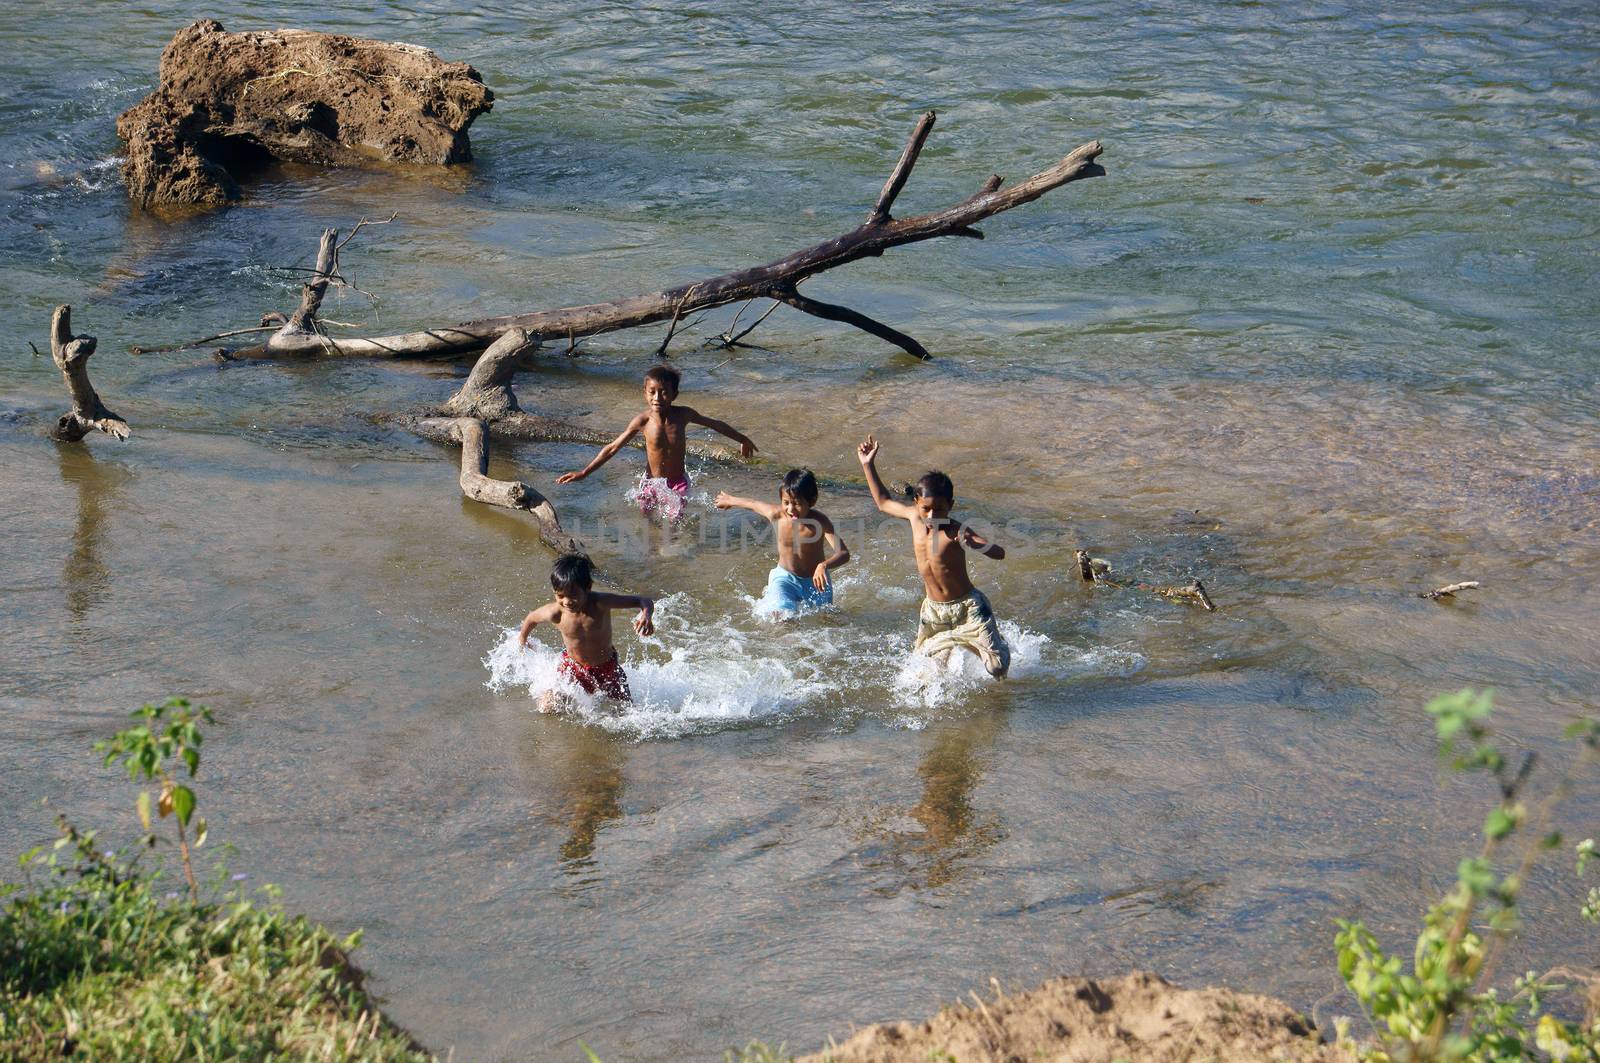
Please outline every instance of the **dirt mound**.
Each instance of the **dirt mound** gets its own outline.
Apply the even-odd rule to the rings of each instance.
[[[124,172],[130,197],[142,206],[169,204],[219,204],[239,197],[239,179],[275,160],[334,166],[365,166],[389,162],[451,164],[471,161],[468,127],[478,115],[492,108],[493,96],[470,65],[444,62],[431,51],[415,46],[299,30],[230,33],[209,18],[182,28],[162,53],[158,90],[118,117],[117,132],[128,146]]]
[[[1116,979],[1057,978],[1027,992],[966,1005],[953,1003],[928,1021],[887,1023],[863,1029],[840,1045],[800,1059],[797,1063],[904,1063],[951,1059],[958,1063],[1009,1063],[1013,1060],[1092,1063],[1126,1059],[1132,1063],[1182,1063],[1186,1061],[1320,1061],[1349,1063],[1349,1057],[1333,1046],[1320,1044],[1309,1023],[1279,1000],[1221,989],[1183,990],[1150,973],[1138,972]]]

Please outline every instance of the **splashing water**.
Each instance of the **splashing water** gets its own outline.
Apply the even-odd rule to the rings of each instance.
[[[750,615],[708,617],[709,609],[685,591],[657,602],[656,633],[622,656],[634,702],[621,704],[583,692],[558,672],[560,649],[535,640],[524,651],[516,646],[516,630],[507,628],[483,661],[491,674],[486,685],[497,693],[522,688],[536,701],[553,692],[564,712],[581,722],[642,738],[670,738],[743,726],[774,723],[800,715],[854,717],[881,691],[898,710],[896,725],[918,730],[931,719],[963,709],[973,698],[1003,688],[986,673],[974,655],[960,651],[940,661],[911,652],[909,636],[867,632],[831,608],[790,623],[750,623]],[[1000,627],[1013,652],[1008,682],[1130,674],[1144,667],[1144,658],[1135,652],[1095,647],[1085,650],[1057,646],[1049,637],[1004,620]]]

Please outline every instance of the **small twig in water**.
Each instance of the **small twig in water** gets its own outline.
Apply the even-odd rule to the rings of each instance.
[[[1417,597],[1427,600],[1437,600],[1448,597],[1453,597],[1457,592],[1470,589],[1476,589],[1480,587],[1480,582],[1475,580],[1455,583],[1426,592],[1417,594]]]
[[[735,346],[748,346],[740,343],[741,339],[749,334],[772,314],[780,304],[777,300],[752,324],[737,334],[733,334],[733,329],[743,311],[743,306],[725,332],[714,338],[725,348],[731,348]]]
[[[214,340],[265,331],[276,331],[277,325],[264,325],[260,326],[233,330],[178,344],[154,347],[135,345],[128,348],[131,354],[136,355],[173,352],[207,345]]]

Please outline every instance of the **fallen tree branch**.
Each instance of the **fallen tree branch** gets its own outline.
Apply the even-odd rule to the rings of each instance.
[[[315,328],[315,316],[332,278],[338,231],[332,227],[323,231],[312,279],[303,285],[300,305],[289,317],[282,327],[269,338],[265,346],[266,351],[279,355],[309,354],[326,348],[331,341]]]
[[[71,305],[59,305],[54,310],[51,326],[51,345],[52,359],[63,375],[72,403],[72,409],[58,419],[52,432],[53,438],[68,442],[79,442],[92,430],[100,430],[124,442],[131,434],[131,429],[125,420],[105,407],[89,380],[86,363],[97,347],[97,339],[89,335],[72,336],[70,320]]]
[[[138,345],[130,346],[129,353],[137,355],[174,352],[203,346],[216,340],[265,331],[274,331],[280,326],[271,324],[226,331],[198,339],[177,344],[149,347]]]
[[[976,236],[975,223],[1031,201],[1067,183],[1105,173],[1094,161],[1103,150],[1097,140],[1084,144],[1052,166],[1002,191],[998,177],[990,177],[975,195],[955,205],[923,215],[895,219],[887,213],[910,173],[935,118],[931,111],[920,120],[867,220],[851,231],[765,265],[739,270],[648,294],[601,303],[483,319],[391,336],[330,338],[315,334],[307,325],[307,315],[300,312],[262,347],[238,352],[241,357],[282,357],[323,353],[367,357],[422,357],[452,355],[482,350],[510,328],[521,328],[539,337],[579,337],[640,326],[739,301],[775,296],[777,290],[792,290],[815,274],[904,245],[945,236]],[[306,286],[301,307],[314,313],[327,283],[320,277]],[[332,263],[319,256],[317,272],[325,274]],[[862,324],[853,317],[837,317],[852,324]]]
[[[470,417],[462,417],[449,420],[436,419],[430,427],[435,432],[442,432],[444,439],[461,445],[461,456],[459,482],[463,494],[468,498],[487,505],[527,511],[534,519],[544,542],[559,553],[583,551],[581,543],[563,530],[553,505],[539,492],[524,482],[496,480],[488,476],[488,432],[483,420]]]
[[[889,326],[851,309],[810,299],[802,295],[793,286],[780,286],[772,290],[773,298],[806,314],[823,319],[847,323],[898,346],[919,359],[927,360],[931,357],[926,348],[913,338]]]
[[[1427,592],[1419,593],[1417,597],[1427,600],[1438,600],[1442,598],[1454,597],[1456,593],[1465,590],[1480,588],[1480,581],[1464,581],[1441,587]]]
[[[734,319],[725,331],[707,342],[707,346],[714,343],[725,349],[731,349],[737,346],[750,346],[740,342],[743,338],[751,333],[773,313],[782,303],[775,299],[771,306],[757,318],[755,322],[736,334],[733,332],[745,308],[749,307],[749,301],[737,311]]]

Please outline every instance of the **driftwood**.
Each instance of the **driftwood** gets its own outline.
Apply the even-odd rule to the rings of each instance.
[[[72,336],[70,318],[72,308],[68,305],[59,305],[54,310],[51,327],[51,349],[53,361],[62,373],[72,402],[72,409],[59,418],[52,432],[53,437],[62,441],[79,442],[92,430],[98,430],[124,441],[130,437],[131,429],[125,420],[105,407],[89,380],[86,363],[97,347],[96,337],[88,335]]]
[[[1477,589],[1481,586],[1479,581],[1465,581],[1444,586],[1428,592],[1419,593],[1417,597],[1427,600],[1436,600],[1454,597],[1457,592],[1472,589]]]
[[[798,285],[818,273],[907,244],[946,236],[983,237],[974,225],[996,214],[1031,201],[1060,186],[1106,172],[1094,161],[1102,149],[1096,140],[1080,146],[1056,164],[1004,190],[999,176],[990,177],[974,196],[952,206],[916,217],[894,218],[890,212],[934,123],[934,112],[923,115],[865,221],[848,232],[770,263],[647,294],[601,303],[483,319],[391,336],[329,338],[303,322],[300,330],[278,332],[265,346],[238,352],[240,357],[277,357],[326,354],[371,357],[422,357],[456,355],[484,350],[510,329],[522,329],[534,337],[569,339],[637,327],[736,302],[764,298],[776,299],[814,316],[846,322],[894,343],[918,357],[928,356],[921,344],[896,330],[850,309],[812,300],[798,293]]]
[[[1193,578],[1185,585],[1152,585],[1140,582],[1127,583],[1110,578],[1112,565],[1103,559],[1091,557],[1086,549],[1075,549],[1073,555],[1078,574],[1084,582],[1119,588],[1130,586],[1149,592],[1170,601],[1197,603],[1208,612],[1216,612],[1217,608],[1211,599],[1202,581],[1198,578]]]
[[[1169,586],[1146,588],[1142,583],[1139,586],[1169,600],[1176,601],[1193,601],[1198,603],[1208,612],[1216,612],[1216,607],[1210,598],[1202,581],[1193,577],[1188,584],[1181,586]]]
[[[1073,554],[1081,579],[1086,582],[1102,582],[1108,577],[1112,566],[1105,560],[1091,557],[1086,549],[1076,549]]]
[[[891,213],[936,119],[932,110],[921,117],[865,220],[851,231],[771,263],[648,294],[608,302],[487,319],[392,336],[356,338],[329,336],[316,317],[330,285],[348,283],[339,273],[339,252],[356,232],[340,241],[336,230],[324,231],[298,307],[290,315],[268,314],[260,322],[279,325],[264,345],[221,355],[228,360],[336,355],[372,357],[435,357],[482,351],[461,387],[438,408],[401,417],[399,423],[426,439],[462,447],[460,485],[465,496],[482,503],[526,510],[537,519],[544,541],[561,550],[579,546],[562,528],[551,503],[526,483],[487,478],[488,439],[606,443],[611,437],[571,423],[522,411],[513,387],[515,376],[547,339],[565,340],[569,356],[583,337],[665,321],[670,325],[656,353],[662,357],[685,316],[735,302],[770,299],[823,319],[848,323],[926,360],[929,352],[914,338],[847,307],[812,300],[799,292],[798,285],[820,272],[906,244],[947,236],[983,238],[975,223],[1035,199],[1064,184],[1105,173],[1094,161],[1102,150],[1097,140],[1080,146],[1055,165],[1003,191],[1003,178],[993,175],[969,199],[932,213],[897,220]],[[730,348],[771,313],[736,335],[732,326],[718,339]],[[694,453],[726,456],[721,449],[690,445]]]
[[[543,541],[558,553],[580,551],[581,543],[565,532],[553,507],[543,495],[526,483],[491,479],[488,475],[488,435],[484,422],[476,418],[462,417],[449,420],[435,419],[428,424],[430,430],[461,446],[460,487],[467,498],[489,505],[526,511],[536,520]]]

